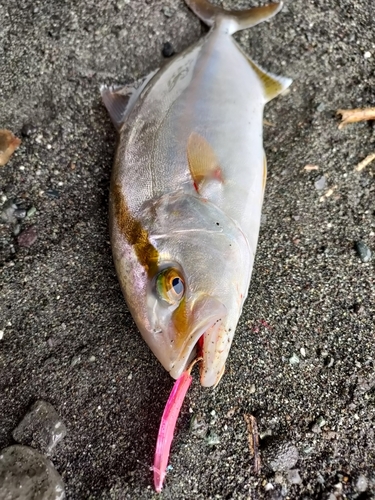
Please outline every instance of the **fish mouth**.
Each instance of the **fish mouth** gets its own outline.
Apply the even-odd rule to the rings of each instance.
[[[230,341],[225,343],[229,346],[226,350],[222,348],[227,338],[225,334],[225,325],[227,313],[227,309],[219,300],[212,298],[206,298],[195,305],[193,309],[193,314],[196,320],[194,327],[187,337],[170,370],[170,374],[173,378],[177,379],[196,357],[201,357],[202,361],[200,365],[200,377],[201,385],[205,387],[216,386],[224,372],[226,358],[229,351]]]

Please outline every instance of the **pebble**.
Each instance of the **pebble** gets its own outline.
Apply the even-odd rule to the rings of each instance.
[[[302,480],[299,474],[299,473],[298,469],[292,469],[290,470],[289,470],[287,475],[287,479],[290,484],[301,484],[302,482]]]
[[[79,355],[77,355],[73,357],[71,361],[70,366],[73,367],[78,364],[81,360],[81,356]]]
[[[36,132],[36,128],[31,124],[29,123],[25,123],[22,127],[21,131],[21,135],[24,137],[28,137],[32,135],[32,134]]]
[[[51,462],[35,450],[27,446],[16,445],[3,449],[0,453],[0,498],[8,500],[63,500],[65,496],[63,481]]]
[[[294,353],[293,354],[289,359],[289,363],[292,365],[296,365],[299,364],[300,360],[298,356]]]
[[[363,475],[360,475],[357,480],[356,485],[356,489],[360,492],[365,492],[368,488],[368,482],[367,478]]]
[[[171,8],[167,6],[164,6],[162,9],[163,12],[166,17],[169,18],[173,16],[174,12],[175,11]]]
[[[21,247],[29,247],[33,245],[37,239],[37,234],[36,230],[34,226],[31,226],[19,234],[17,238],[18,245]]]
[[[212,431],[210,431],[206,437],[206,441],[208,446],[215,446],[219,444],[220,444],[220,439],[216,433]]]
[[[204,438],[206,436],[207,432],[208,426],[206,422],[202,416],[198,414],[199,415],[193,415],[193,416],[190,423],[190,430],[193,435],[200,438]]]
[[[320,113],[323,112],[325,110],[326,106],[323,102],[319,104],[316,109],[318,110],[316,111]]]
[[[357,241],[355,244],[356,250],[360,258],[363,263],[366,263],[370,261],[372,256],[372,253],[369,247],[362,241]]]
[[[314,185],[316,190],[322,190],[325,188],[327,180],[325,176],[321,176],[315,181]]]
[[[274,472],[279,471],[287,471],[293,468],[296,464],[299,458],[299,454],[298,450],[295,445],[289,442],[284,442],[274,446],[270,449],[269,448],[268,457],[266,461],[269,466]]]
[[[14,216],[18,219],[24,219],[26,217],[27,213],[26,209],[22,208],[17,208],[14,212]]]
[[[15,213],[18,207],[17,206],[14,201],[15,200],[9,200],[4,203],[4,204],[1,211],[0,218],[3,222],[8,223],[14,223],[16,222],[16,218]]]
[[[27,212],[27,218],[31,218],[36,212],[37,210],[35,206],[32,206]]]
[[[60,194],[58,190],[52,189],[50,189],[46,191],[47,196],[53,199],[57,199],[60,198]]]
[[[51,404],[42,400],[38,400],[31,408],[13,432],[12,435],[15,441],[23,445],[27,445],[37,449],[43,453],[49,455],[66,434],[66,427]]]
[[[167,58],[171,57],[175,52],[173,47],[171,43],[167,41],[167,42],[164,43],[162,49],[162,55]]]

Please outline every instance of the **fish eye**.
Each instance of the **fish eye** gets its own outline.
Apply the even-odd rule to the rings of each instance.
[[[181,276],[179,272],[174,268],[165,269],[158,274],[156,278],[156,289],[158,294],[161,299],[167,302],[171,305],[178,303],[182,298],[185,292],[185,286],[184,281]]]

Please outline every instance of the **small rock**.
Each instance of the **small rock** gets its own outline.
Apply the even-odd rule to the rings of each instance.
[[[368,482],[367,478],[363,475],[360,475],[357,480],[356,485],[356,489],[360,492],[365,492],[368,488]]]
[[[325,426],[326,424],[324,417],[320,416],[316,421],[312,427],[311,431],[317,434],[321,433],[321,428]]]
[[[169,18],[173,16],[174,12],[175,11],[171,8],[167,6],[164,6],[162,9],[163,12],[166,17]]]
[[[296,365],[299,364],[300,360],[298,356],[294,353],[293,354],[289,359],[289,363],[292,365]]]
[[[79,355],[75,356],[74,356],[71,361],[70,366],[73,367],[78,364],[81,360],[81,356]]]
[[[323,102],[321,103],[319,103],[319,104],[316,109],[318,110],[316,111],[320,113],[323,112],[325,110],[326,106]]]
[[[26,217],[27,213],[26,209],[22,208],[17,208],[14,212],[14,216],[18,219],[24,219]]]
[[[27,215],[26,213],[28,219],[32,217],[36,212],[37,210],[35,206],[33,206],[27,211]]]
[[[0,498],[8,500],[63,500],[65,496],[63,481],[51,462],[36,451],[31,448],[26,446],[15,445],[4,449],[0,453]]]
[[[216,433],[212,431],[210,431],[206,437],[206,441],[208,446],[215,446],[219,444],[220,444],[220,439]]]
[[[53,199],[57,199],[60,198],[60,194],[58,190],[52,189],[50,189],[46,191],[47,196]]]
[[[204,438],[205,437],[207,432],[208,426],[204,419],[201,415],[197,414],[199,415],[193,415],[193,416],[190,423],[190,430],[193,435],[200,438]]]
[[[30,123],[25,123],[22,127],[21,131],[21,135],[24,137],[28,137],[32,135],[32,134],[36,132],[36,128]]]
[[[325,188],[327,180],[325,176],[321,176],[315,181],[314,185],[316,190],[323,190]]]
[[[50,403],[40,400],[33,405],[12,434],[15,441],[21,444],[31,446],[48,455],[51,453],[57,444],[66,434],[66,427],[59,417],[56,411]]]
[[[167,58],[171,57],[175,52],[173,47],[171,43],[167,41],[167,42],[164,43],[162,49],[162,55]]]
[[[359,303],[354,303],[352,307],[354,313],[358,314],[362,314],[363,313],[365,309],[364,306]]]
[[[18,235],[17,240],[19,246],[22,247],[28,247],[32,246],[35,242],[37,238],[37,234],[36,229],[33,225]]]
[[[295,445],[289,442],[284,443],[280,443],[279,445],[274,445],[274,447],[269,450],[267,462],[269,466],[274,472],[279,471],[287,471],[293,468],[296,464],[299,458],[299,454],[298,450]]]
[[[16,222],[16,218],[15,213],[18,207],[17,206],[14,201],[15,200],[9,200],[4,203],[4,204],[1,211],[0,218],[3,222],[8,223],[14,223]]]
[[[301,484],[302,482],[302,480],[299,474],[299,473],[298,469],[292,469],[290,470],[289,470],[287,475],[287,479],[290,484]]]
[[[356,241],[355,246],[356,250],[360,258],[363,263],[366,263],[370,261],[372,256],[372,253],[369,247],[362,241]]]

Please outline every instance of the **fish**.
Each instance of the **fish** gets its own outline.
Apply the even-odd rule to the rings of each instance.
[[[109,209],[109,229],[114,262],[119,282],[129,310],[143,338],[172,378],[178,379],[194,358],[201,355],[200,382],[203,387],[215,387],[222,377],[236,328],[248,293],[258,239],[267,172],[267,166],[262,137],[263,111],[265,104],[288,88],[292,80],[265,71],[242,50],[232,36],[236,32],[272,18],[282,7],[282,3],[273,3],[240,11],[230,11],[214,5],[207,0],[185,0],[186,4],[210,29],[206,35],[137,84],[123,87],[101,86],[102,100],[118,132],[118,140],[111,178]]]

